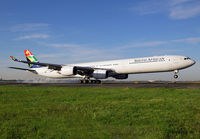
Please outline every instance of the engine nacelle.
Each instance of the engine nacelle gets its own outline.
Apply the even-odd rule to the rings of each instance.
[[[127,79],[128,78],[128,74],[118,74],[111,77],[114,77],[112,78],[119,79]]]
[[[74,67],[69,66],[65,66],[64,68],[63,66],[59,72],[61,74],[66,76],[75,75],[76,75],[76,68]]]
[[[108,78],[108,71],[106,70],[95,70],[92,75],[94,78],[99,79],[104,79]]]

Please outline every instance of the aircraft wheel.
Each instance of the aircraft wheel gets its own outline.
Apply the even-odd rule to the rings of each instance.
[[[101,84],[101,80],[96,80],[97,85],[98,84]]]
[[[178,75],[174,75],[174,78],[177,79],[178,77]]]

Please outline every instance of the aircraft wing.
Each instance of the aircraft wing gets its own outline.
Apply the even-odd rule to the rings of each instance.
[[[50,69],[56,70],[60,71],[61,70],[63,66],[67,66],[65,65],[52,64],[46,63],[34,62],[19,60],[12,56],[9,57],[11,57],[13,61],[24,63],[38,65],[44,66],[49,68]],[[94,71],[98,69],[100,70],[104,70],[113,71],[110,69],[96,68],[90,67],[78,66],[74,66],[74,68],[77,72],[77,74],[82,75],[91,75]],[[34,70],[24,69],[15,67],[11,67],[9,68],[16,69],[30,71],[34,72],[32,71]]]
[[[62,66],[63,65],[53,64],[45,63],[33,62],[27,61],[19,60],[12,56],[9,57],[11,57],[13,61],[24,63],[37,65],[44,66],[48,67],[49,69],[60,70],[61,70]]]

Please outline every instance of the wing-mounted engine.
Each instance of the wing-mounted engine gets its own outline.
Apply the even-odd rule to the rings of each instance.
[[[93,77],[97,79],[104,79],[108,78],[108,71],[106,70],[102,70],[98,69],[100,70],[94,70],[94,72],[92,74]]]
[[[119,74],[115,72],[110,72],[108,76],[111,77],[115,78],[116,79],[127,79],[128,78],[128,74]]]
[[[112,78],[119,79],[127,79],[128,78],[128,74],[118,74],[111,77],[114,77]]]
[[[128,78],[128,74],[119,74],[115,72],[109,71],[110,70],[97,69],[99,70],[94,70],[94,72],[92,74],[93,78],[100,79],[105,79],[109,77],[112,77],[116,79],[127,79]]]
[[[74,75],[78,74],[77,73],[76,67],[70,66],[64,66],[64,68],[63,66],[59,72],[61,74],[67,76]]]

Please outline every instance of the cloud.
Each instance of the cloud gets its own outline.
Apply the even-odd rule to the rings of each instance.
[[[119,49],[119,50],[133,48],[137,48],[150,47],[163,46],[167,44],[170,44],[174,42],[175,43],[187,43],[196,44],[200,43],[200,37],[191,37],[187,38],[174,40],[162,41],[157,41],[141,42],[137,42],[131,43],[127,45],[120,46],[115,48],[116,50]],[[171,50],[174,51],[174,50],[175,49]]]
[[[177,43],[181,42],[188,43],[196,44],[200,42],[200,37],[195,37],[191,38],[188,38],[175,40],[172,40],[172,42],[179,42]]]
[[[200,43],[200,37],[191,37],[187,38],[174,40],[164,41],[156,41],[142,42],[138,42],[127,45],[121,46],[117,48],[123,49],[132,48],[147,47],[152,47],[168,44],[173,42],[180,43],[190,43],[195,44]]]
[[[61,53],[58,54],[58,53],[54,54],[42,54],[37,56],[40,58],[51,58],[64,56],[67,54]]]
[[[171,0],[170,3],[172,5],[176,5],[188,2],[193,1],[191,0]]]
[[[138,4],[138,5],[130,9],[140,15],[142,15],[155,14],[163,11],[164,9],[165,1],[158,1],[154,0],[151,0],[147,1],[143,1],[139,3]]]
[[[68,61],[69,59],[70,63],[85,62],[99,61],[99,60],[103,61],[104,60],[119,59],[121,58],[123,54],[122,52],[117,50],[118,49],[100,49],[92,47],[75,47],[77,48],[69,49],[65,52],[67,53],[65,53],[68,58]]]
[[[184,4],[178,5],[171,8],[170,9],[170,14],[169,16],[173,19],[184,19],[193,18],[191,17],[199,16],[200,14],[200,2],[192,2],[194,3]]]
[[[49,35],[45,34],[31,34],[33,35],[29,35],[21,36],[13,40],[20,40],[33,39],[45,39],[49,37]]]
[[[23,32],[32,31],[39,30],[48,29],[46,28],[50,25],[49,24],[41,23],[26,23],[24,24],[19,24],[11,27],[10,30],[12,32]]]
[[[65,44],[54,43],[56,44],[46,44],[47,46],[56,47],[79,47],[81,45],[73,44],[63,43]]]
[[[122,46],[110,47],[105,48],[105,45],[103,48],[105,49],[100,49],[100,47],[93,47],[89,45],[74,44],[66,43],[57,43],[53,44],[41,43],[40,41],[40,45],[44,45],[46,46],[58,48],[58,47],[62,47],[62,49],[56,49],[56,50],[55,54],[42,54],[37,57],[39,57],[45,60],[47,58],[55,58],[53,59],[56,63],[59,59],[59,62],[64,63],[69,63],[84,62],[88,61],[89,63],[90,61],[107,60],[116,59],[127,58],[125,54],[131,50],[130,48],[150,48],[155,47],[153,54],[157,54],[176,53],[184,51],[179,46],[176,50],[176,47],[167,47],[170,45],[176,43],[188,43],[200,42],[200,37],[193,38],[191,37],[189,38],[182,39],[176,40],[157,41],[137,42],[131,43],[127,45]],[[61,59],[60,57],[65,57]]]
[[[125,48],[129,48],[144,47],[150,47],[157,46],[169,43],[165,41],[151,41],[149,42],[139,42],[130,44],[125,46],[124,46],[119,47],[124,49]]]
[[[167,14],[170,18],[175,19],[186,19],[198,16],[200,15],[200,4],[199,0],[164,0],[160,1],[156,0],[148,0],[141,2],[139,2],[135,7],[131,8],[133,9],[131,10],[140,15],[155,14],[163,13]]]
[[[158,55],[163,55],[167,53],[174,54],[172,53],[177,53],[185,51],[181,49],[161,49],[155,52],[152,53],[156,54],[155,53]]]

